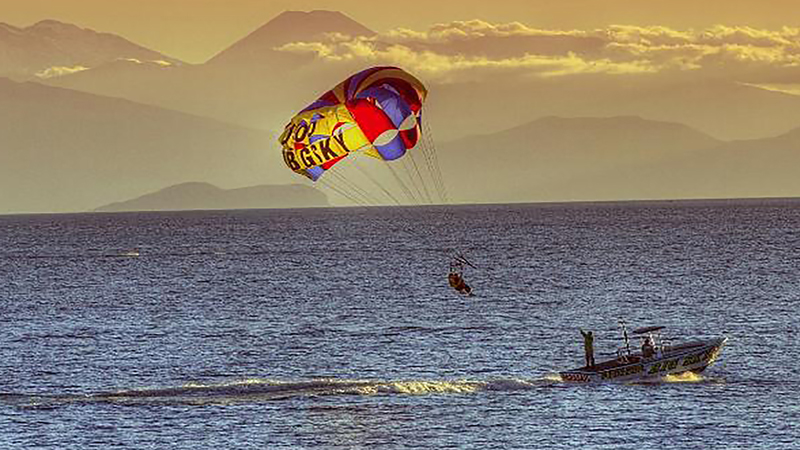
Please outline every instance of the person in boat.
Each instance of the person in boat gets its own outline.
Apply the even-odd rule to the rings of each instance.
[[[652,336],[648,335],[644,340],[642,347],[642,354],[644,358],[648,358],[652,357],[655,353],[655,348]]]
[[[448,282],[451,287],[462,294],[469,295],[472,290],[470,286],[466,284],[462,274],[463,274],[464,263],[459,258],[450,263],[450,272],[448,276]]]
[[[594,339],[592,331],[585,332],[581,329],[579,329],[584,339],[584,346],[586,362],[586,366],[590,368],[595,366],[593,346],[593,341]]]

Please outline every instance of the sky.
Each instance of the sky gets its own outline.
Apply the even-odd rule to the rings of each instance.
[[[660,25],[678,29],[700,29],[719,24],[775,29],[785,26],[800,26],[800,0],[571,0],[567,1],[539,0],[458,1],[452,0],[405,0],[397,3],[356,0],[320,1],[316,0],[1,0],[0,5],[0,20],[20,28],[44,19],[54,19],[101,31],[113,32],[144,46],[193,63],[203,62],[284,11],[324,9],[341,11],[375,31],[386,32],[398,28],[425,30],[438,23],[479,19],[494,23],[520,22],[530,27],[556,29],[589,29],[617,25]],[[787,18],[797,18],[793,24]]]

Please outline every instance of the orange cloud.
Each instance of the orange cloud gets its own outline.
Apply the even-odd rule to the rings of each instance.
[[[402,28],[369,38],[351,38],[339,35],[330,36],[321,42],[297,42],[280,47],[280,51],[313,53],[322,60],[332,62],[360,62],[372,64],[395,64],[443,81],[483,77],[482,72],[512,71],[538,77],[553,77],[580,74],[654,74],[669,71],[685,71],[746,78],[737,81],[757,81],[800,67],[800,28],[783,27],[779,30],[767,30],[744,27],[715,26],[704,30],[676,30],[668,27],[616,25],[594,30],[547,30],[533,28],[518,22],[495,24],[480,20],[439,23],[425,32]]]
[[[84,66],[79,65],[71,67],[63,66],[55,66],[38,72],[34,75],[41,79],[55,78],[56,77],[67,75],[90,69]]]

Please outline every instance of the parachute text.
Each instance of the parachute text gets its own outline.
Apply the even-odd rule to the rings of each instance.
[[[331,148],[332,138],[346,153],[350,151],[346,145],[344,136],[338,134],[316,142],[310,146],[293,151],[284,151],[284,160],[288,167],[295,171],[305,168],[318,166],[342,156],[338,154]]]

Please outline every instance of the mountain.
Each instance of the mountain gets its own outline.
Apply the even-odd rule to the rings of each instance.
[[[430,121],[440,139],[453,140],[463,136],[463,130],[470,130],[474,133],[492,133],[517,124],[523,124],[548,116],[575,117],[620,116],[638,116],[651,120],[681,123],[723,140],[758,139],[784,133],[796,126],[800,115],[800,96],[771,91],[727,80],[703,80],[687,77],[669,81],[659,76],[556,77],[524,81],[511,77],[503,78],[498,76],[491,80],[451,83],[431,86],[428,112]]]
[[[427,80],[424,72],[418,74],[430,89],[425,113],[439,140],[455,140],[469,133],[492,133],[549,116],[573,117],[638,116],[651,120],[681,123],[724,140],[763,138],[783,133],[796,125],[795,117],[800,117],[800,96],[772,91],[726,79],[711,79],[695,75],[690,71],[680,74],[591,74],[564,76],[521,76],[517,71],[500,71],[490,76],[477,67],[474,76],[455,71],[452,79]],[[129,100],[207,117],[247,127],[276,131],[282,129],[289,117],[349,75],[367,65],[387,62],[368,58],[331,62],[305,53],[301,54],[275,50],[289,42],[323,40],[327,33],[374,37],[374,32],[340,13],[327,11],[283,13],[221,52],[206,64],[163,67],[153,64],[119,61],[103,64],[77,73],[43,80],[45,84]],[[552,39],[545,36],[512,45],[506,39],[424,44],[444,55],[454,56],[487,53],[504,56],[502,46],[508,44],[510,50],[526,48],[539,55],[561,54],[569,49],[591,53],[603,44],[597,38],[581,37]],[[421,52],[428,47],[413,41],[405,44]],[[375,49],[385,50],[379,36]]]
[[[663,162],[657,165],[651,164],[624,171],[619,169],[606,173],[597,178],[583,180],[588,184],[595,186],[591,194],[596,199],[613,199],[622,191],[630,191],[635,187],[638,198],[681,198],[685,199],[795,197],[800,197],[800,179],[797,175],[797,169],[800,165],[800,127],[773,138],[727,142],[691,155],[683,155]],[[553,186],[568,195],[578,195],[577,191],[570,194],[568,186]]]
[[[449,189],[460,202],[594,201],[607,200],[697,199],[773,197],[800,197],[800,178],[796,175],[800,162],[800,127],[773,138],[722,142],[683,125],[652,121],[631,117],[565,119],[552,117],[540,120],[502,132],[455,141],[440,147],[440,159]]]
[[[60,77],[42,80],[43,84],[110,97],[122,98],[141,103],[206,117],[251,128],[276,131],[281,129],[293,111],[301,108],[314,99],[318,92],[297,83],[298,77],[292,82],[292,72],[266,73],[260,70],[238,70],[226,67],[188,66],[159,67],[153,64],[139,64],[123,61]],[[298,92],[306,91],[307,99],[298,102]]]
[[[235,189],[225,190],[207,183],[190,182],[173,186],[127,201],[114,203],[97,208],[99,212],[139,211],[168,211],[191,210],[291,208],[329,206],[326,196],[314,188],[301,185],[266,185]]]
[[[793,128],[800,116],[800,96],[771,91],[738,83],[721,81],[717,83],[689,79],[676,82],[604,79],[593,80],[577,78],[522,80],[497,76],[493,80],[446,83],[427,83],[430,94],[425,106],[428,120],[438,139],[449,141],[464,137],[466,133],[488,134],[550,116],[570,117],[639,116],[650,120],[681,123],[723,140],[751,139],[777,135]],[[44,81],[49,85],[116,97],[199,115],[252,128],[280,130],[290,116],[357,69],[344,64],[328,64],[317,61],[299,69],[292,65],[273,70],[268,67],[247,69],[224,65],[158,67],[154,65],[120,62]]]
[[[516,202],[582,200],[590,198],[594,188],[583,180],[595,179],[605,173],[632,167],[655,165],[684,156],[694,157],[705,149],[719,146],[722,142],[684,125],[646,120],[636,117],[624,116],[604,118],[570,118],[548,117],[497,133],[460,139],[439,146],[440,163],[449,190],[455,199],[462,202]],[[621,192],[622,198],[638,198],[636,190]]]
[[[210,182],[227,188],[269,183],[280,184],[294,180],[293,174],[285,169],[279,153],[273,145],[275,137],[264,132],[231,125],[208,119],[117,99],[103,97],[31,83],[19,83],[0,78],[0,209],[0,213],[86,211],[99,205],[137,196],[167,186],[189,181]]]
[[[281,130],[287,119],[337,82],[349,75],[349,67],[316,66],[314,56],[274,50],[282,45],[300,40],[321,39],[327,32],[358,36],[370,36],[375,33],[341,13],[328,11],[292,12],[283,13],[220,53],[205,64],[175,66],[166,68],[151,64],[138,64],[122,61],[67,75],[43,80],[46,84],[100,95],[120,98],[207,117],[248,127],[272,130]]]
[[[209,60],[208,65],[240,65],[249,66],[262,63],[278,64],[282,63],[307,61],[307,58],[282,52],[275,51],[276,47],[295,42],[313,42],[333,33],[355,37],[364,36],[375,36],[374,32],[343,14],[341,12],[316,10],[308,12],[296,11],[286,11]]]
[[[53,20],[45,20],[25,28],[19,28],[0,22],[0,77],[7,77],[19,80],[29,79],[36,76],[47,77],[95,67],[104,63],[127,59],[143,61],[160,61],[164,64],[182,64],[179,60],[140,46],[114,34],[102,33]]]

